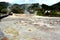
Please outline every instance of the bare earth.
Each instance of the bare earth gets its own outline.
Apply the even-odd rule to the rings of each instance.
[[[0,25],[0,40],[4,38],[6,38],[3,40],[60,40],[60,17],[45,17],[33,15],[23,14],[19,14],[21,15],[15,15],[9,16],[1,20]]]

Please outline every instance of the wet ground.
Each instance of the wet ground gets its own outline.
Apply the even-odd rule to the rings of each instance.
[[[0,40],[1,39],[5,37],[9,38],[7,39],[10,40],[60,40],[60,17],[45,17],[33,15],[23,15],[21,16],[9,16],[1,20],[0,24],[0,28],[1,32],[0,30],[0,38],[1,36]]]

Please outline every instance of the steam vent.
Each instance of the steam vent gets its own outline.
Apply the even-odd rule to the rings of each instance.
[[[46,17],[42,16],[44,17],[40,16],[39,16],[31,14],[15,14],[11,15],[2,19],[1,18],[0,25],[0,40],[60,40],[60,17]]]

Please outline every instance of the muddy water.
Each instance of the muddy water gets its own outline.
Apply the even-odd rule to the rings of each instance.
[[[2,31],[4,33],[4,37],[5,36],[10,40],[60,40],[60,18],[58,17],[45,17],[32,15],[28,16],[30,15],[25,15],[27,16],[9,16],[6,18],[2,19],[2,21],[0,23],[0,27]]]

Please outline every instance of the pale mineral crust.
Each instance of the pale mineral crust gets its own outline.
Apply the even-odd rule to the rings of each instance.
[[[0,30],[1,28],[0,35],[0,39],[3,40],[60,40],[60,17],[48,17],[42,16],[38,16],[31,14],[32,15],[28,14],[30,15],[24,14],[18,14],[20,15],[15,15],[9,16],[5,18],[3,18],[0,22]]]

